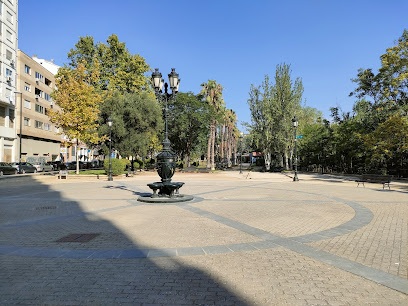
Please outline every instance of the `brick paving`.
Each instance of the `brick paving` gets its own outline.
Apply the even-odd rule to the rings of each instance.
[[[29,176],[13,184],[12,179],[0,180],[0,304],[5,305],[106,305],[119,304],[144,305],[408,305],[408,183],[391,183],[391,191],[383,191],[381,185],[367,184],[366,188],[356,188],[356,184],[346,178],[320,175],[300,175],[300,182],[292,182],[291,178],[280,174],[227,171],[213,174],[176,174],[176,180],[186,182],[180,193],[195,195],[195,201],[175,204],[149,204],[136,201],[139,196],[150,192],[146,184],[157,180],[157,174],[145,173],[129,178],[117,178],[112,182],[86,178],[59,181],[52,177]],[[88,242],[57,242],[69,234],[93,234],[98,234]]]

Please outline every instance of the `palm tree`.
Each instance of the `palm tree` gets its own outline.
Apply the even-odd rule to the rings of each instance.
[[[224,88],[214,80],[209,80],[208,83],[201,84],[202,88],[200,95],[204,97],[209,104],[213,112],[212,120],[211,118],[210,123],[210,129],[208,142],[207,157],[207,168],[210,168],[211,170],[215,170],[215,143],[216,131],[218,120],[219,115],[224,105],[224,101],[222,96],[222,92]]]
[[[228,162],[228,166],[231,166],[231,162],[234,149],[236,146],[236,131],[238,131],[236,124],[237,119],[236,114],[233,110],[229,109],[227,111],[227,121],[226,130],[227,128],[226,137],[226,149]]]

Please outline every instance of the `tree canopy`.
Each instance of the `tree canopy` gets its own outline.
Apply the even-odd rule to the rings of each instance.
[[[92,36],[80,37],[74,48],[68,52],[69,66],[75,68],[80,62],[85,62],[87,70],[92,72],[95,68],[95,62],[99,63],[100,78],[91,84],[100,91],[106,91],[111,92],[115,91],[133,93],[146,91],[151,92],[150,80],[145,74],[151,70],[149,65],[145,61],[145,59],[138,54],[131,54],[127,48],[124,42],[120,42],[117,35],[113,34],[107,38],[106,44],[101,42],[95,43]]]
[[[152,96],[145,92],[139,93],[129,93],[121,94],[115,91],[111,96],[107,98],[101,108],[101,115],[100,120],[101,126],[99,130],[100,135],[108,135],[109,131],[106,123],[108,118],[111,117],[113,121],[112,128],[112,147],[119,151],[120,155],[125,156],[146,156],[151,143],[155,141],[157,135],[163,128],[162,112],[159,104]]]
[[[56,78],[56,90],[53,92],[52,97],[58,106],[60,110],[49,110],[49,117],[51,122],[55,123],[57,127],[62,128],[64,134],[71,140],[76,139],[77,143],[80,140],[86,143],[97,143],[105,137],[98,135],[98,116],[100,112],[100,107],[103,102],[101,97],[89,83],[98,80],[97,64],[92,73],[89,73],[83,63],[79,63],[76,69],[65,68],[60,70]]]
[[[208,135],[210,114],[209,107],[207,103],[191,92],[186,93],[178,92],[176,100],[169,100],[169,138],[171,142],[173,151],[180,157],[185,159],[186,165],[189,166],[193,154],[200,154],[204,148],[204,144],[207,140]]]
[[[208,80],[208,83],[202,83],[201,86],[202,88],[199,94],[199,96],[204,98],[210,106],[210,114],[211,118],[209,122],[209,133],[207,149],[207,168],[215,171],[215,155],[217,124],[222,119],[223,115],[222,115],[225,108],[225,103],[222,94],[224,88],[214,80]]]
[[[274,83],[270,81],[269,76],[266,74],[262,85],[258,86],[251,85],[248,102],[251,113],[251,122],[250,127],[257,147],[263,151],[267,169],[269,170],[271,162],[272,154],[276,154],[282,164],[284,160],[287,168],[289,167],[290,150],[292,150],[293,138],[292,118],[299,111],[303,92],[303,85],[301,79],[297,78],[293,81],[291,77],[290,65],[283,64],[277,66],[275,74]]]

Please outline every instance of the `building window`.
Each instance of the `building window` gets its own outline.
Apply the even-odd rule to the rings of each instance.
[[[44,96],[45,100],[50,101],[51,101],[51,97],[50,94],[44,93]]]
[[[59,133],[59,128],[56,126],[54,126],[54,131],[55,133]]]
[[[46,78],[45,79],[45,84],[50,87],[51,87],[52,82],[50,82],[52,81]]]
[[[13,17],[12,12],[11,14],[8,10],[7,13],[7,18],[6,16],[7,20],[8,21],[13,24]]]
[[[30,118],[26,117],[24,117],[24,126],[30,126]]]
[[[27,100],[24,100],[24,107],[28,109],[31,109],[31,102]]]
[[[40,105],[36,104],[35,105],[35,111],[42,114],[44,113],[44,107]]]
[[[14,128],[15,114],[15,113],[14,109],[9,109],[9,126],[10,128]]]
[[[1,106],[0,107],[0,126],[5,126],[5,125],[6,113],[5,115],[6,108]]]
[[[43,127],[43,122],[37,121],[36,119],[35,124],[35,128],[42,129]]]
[[[11,77],[12,75],[12,70],[11,70],[7,68],[6,69],[6,77]]]
[[[11,102],[13,101],[12,90],[10,88],[6,88],[6,96],[9,100]]]
[[[12,38],[12,33],[10,31],[6,30],[6,37],[11,43],[13,39]]]
[[[51,124],[47,123],[44,123],[44,130],[48,131],[52,131],[52,129]]]
[[[31,92],[31,85],[29,83],[25,83],[25,87],[24,87],[26,91]]]
[[[35,95],[41,98],[43,98],[43,91],[37,88],[35,88]]]
[[[43,82],[44,82],[44,76],[39,73],[40,72],[35,72],[35,76],[36,80]]]
[[[31,74],[31,68],[29,66],[25,65],[25,73],[29,74],[30,76]]]
[[[12,56],[13,56],[11,51],[10,50],[6,50],[6,59],[8,60],[12,60]]]

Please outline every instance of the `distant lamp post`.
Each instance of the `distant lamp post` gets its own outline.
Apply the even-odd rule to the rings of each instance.
[[[242,159],[243,153],[243,136],[244,136],[243,132],[241,132],[239,138],[240,138],[241,148],[240,164],[240,172],[238,173],[242,174],[243,173],[242,170],[242,165],[243,157]]]
[[[109,134],[110,132],[109,141],[109,168],[108,181],[113,181],[112,174],[112,169],[111,156],[112,146],[111,133],[111,129],[113,121],[111,117],[109,117],[107,121],[107,123],[109,127]]]
[[[292,124],[294,128],[295,132],[295,154],[294,152],[295,158],[295,173],[293,179],[293,181],[299,181],[297,171],[297,165],[298,161],[297,154],[297,131],[298,121],[295,115],[294,118],[292,120]]]
[[[19,169],[18,171],[21,175],[22,171],[22,163],[21,159],[22,155],[22,127],[23,119],[22,108],[23,110],[22,103],[22,92],[13,92],[17,95],[18,93],[20,96],[20,128],[19,145]]]

